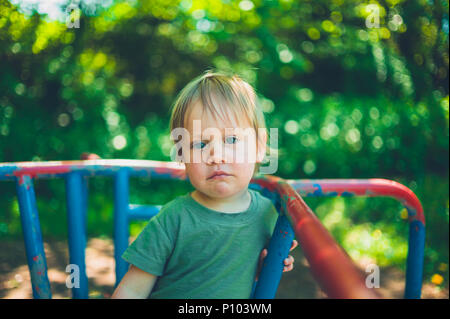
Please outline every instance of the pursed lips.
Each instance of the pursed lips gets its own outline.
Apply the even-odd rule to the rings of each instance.
[[[222,171],[218,171],[216,172],[207,179],[212,179],[212,178],[217,177],[224,176],[222,177],[230,176],[232,175]]]

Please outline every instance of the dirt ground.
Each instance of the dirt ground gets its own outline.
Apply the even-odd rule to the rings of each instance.
[[[24,245],[22,241],[9,242],[5,241],[0,244],[0,299],[19,299],[32,298],[32,292],[29,272],[27,264]],[[86,269],[89,282],[89,298],[109,298],[114,290],[115,277],[114,270],[113,245],[112,241],[108,239],[91,238],[88,242],[86,250]],[[302,299],[325,298],[326,296],[315,282],[310,273],[306,260],[301,253],[301,249],[297,248],[290,253],[295,257],[294,270],[283,275],[275,298],[284,299]],[[63,241],[46,241],[44,245],[48,269],[48,275],[51,285],[53,299],[71,298],[70,290],[66,286],[66,279],[69,274],[64,271],[69,263],[67,243]],[[402,298],[404,287],[404,273],[394,268],[386,268],[380,270],[380,286],[377,290],[385,298]],[[442,288],[430,283],[424,283],[422,291],[422,298],[428,299],[433,298],[449,298],[448,287]],[[364,265],[360,265],[363,270]]]

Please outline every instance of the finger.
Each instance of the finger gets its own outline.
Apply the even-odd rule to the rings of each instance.
[[[291,265],[286,266],[283,268],[283,272],[287,272],[292,270],[293,268],[293,264],[289,264]]]
[[[298,245],[298,244],[297,240],[293,240],[290,250],[291,251],[297,247]]]
[[[259,263],[261,266],[264,259],[267,255],[267,249],[263,249],[260,254],[259,259]]]
[[[291,264],[293,264],[294,260],[293,256],[289,255],[284,261],[284,264],[287,266]]]
[[[268,252],[267,253],[267,249],[263,249],[260,254],[259,259],[258,266],[258,270],[255,277],[255,280],[258,280],[259,274],[260,271],[263,264],[263,261],[265,257],[266,257]]]
[[[261,252],[260,257],[262,259],[264,259],[267,255],[268,252],[267,249],[263,249]]]

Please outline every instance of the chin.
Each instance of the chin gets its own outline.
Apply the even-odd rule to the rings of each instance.
[[[235,195],[244,190],[245,188],[226,188],[222,189],[217,189],[211,197],[222,198],[227,198]]]
[[[206,194],[210,197],[215,198],[226,198],[231,196],[235,194],[234,193],[232,190],[224,189],[217,189],[217,190],[204,193]]]
[[[213,189],[209,188],[205,189],[203,189],[200,187],[195,187],[197,191],[211,198],[225,198],[229,197],[233,195],[237,192],[228,185],[218,185]]]

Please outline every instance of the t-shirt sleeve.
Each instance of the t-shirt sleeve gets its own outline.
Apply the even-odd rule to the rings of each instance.
[[[159,214],[152,218],[144,228],[133,243],[125,251],[122,256],[124,260],[140,269],[156,276],[160,276],[163,274],[166,263],[172,252],[174,244],[173,229],[169,229],[172,223],[167,221],[170,210],[163,207],[159,213]]]

